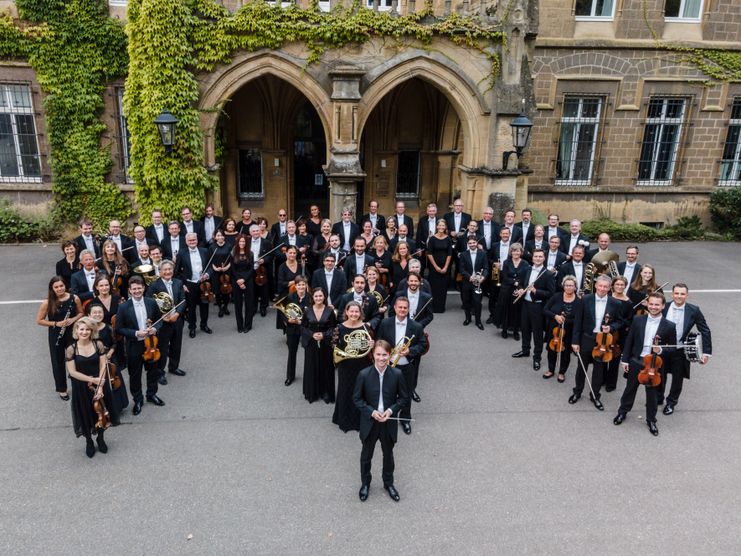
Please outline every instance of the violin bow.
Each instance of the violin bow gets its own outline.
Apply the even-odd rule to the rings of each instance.
[[[416,323],[416,317],[424,312],[424,311],[428,305],[432,302],[432,298],[430,298],[423,306],[422,308],[417,310],[415,313],[415,315],[411,317]]]
[[[597,399],[594,392],[591,382],[589,378],[588,373],[582,359],[579,351],[573,352],[576,354],[580,364],[580,367],[584,373],[586,381],[588,385],[593,399],[595,400]],[[578,373],[578,368],[577,371]]]
[[[168,312],[161,316],[158,320],[153,323],[150,327],[153,327],[160,322],[167,316],[171,314],[174,311],[181,305],[187,301],[184,299],[176,305],[169,310]]]
[[[669,280],[657,288],[652,292],[650,293],[654,293],[660,291],[663,293],[663,288],[667,286],[669,284]],[[633,310],[634,310],[640,306],[643,302],[647,300],[650,294],[644,297],[640,302],[633,306]]]

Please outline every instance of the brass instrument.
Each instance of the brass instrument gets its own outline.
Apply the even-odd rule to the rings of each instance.
[[[158,279],[158,277],[156,274],[154,266],[149,264],[144,264],[133,268],[132,271],[135,274],[141,276],[147,286],[148,286],[152,283]]]
[[[292,320],[301,320],[303,316],[303,311],[299,305],[295,303],[280,303],[286,300],[284,296],[283,298],[274,303],[273,307],[280,311],[287,319]]]
[[[172,297],[166,292],[158,292],[153,295],[153,298],[157,304],[162,315],[171,311],[174,305],[174,301]]]
[[[585,292],[588,293],[592,293],[593,289],[595,274],[596,266],[591,262],[585,266],[584,271],[584,279],[583,277],[584,288],[577,291],[579,297],[583,296]]]
[[[336,346],[333,348],[333,361],[335,365],[347,359],[356,359],[366,357],[370,352],[373,346],[373,340],[368,331],[364,327],[351,332],[343,337],[346,344],[345,351]]]
[[[594,266],[594,276],[599,276],[603,274],[606,274],[613,278],[619,275],[617,265],[619,258],[617,254],[609,250],[605,250],[597,253],[592,258],[589,264]]]
[[[380,292],[379,292],[375,290],[374,291],[370,291],[369,294],[373,296],[377,302],[379,308],[383,305],[384,300]]]
[[[495,282],[497,287],[501,287],[501,271],[499,265],[499,263],[495,262],[493,263],[492,264],[492,269],[491,274],[492,276],[491,280]]]
[[[412,337],[405,337],[400,340],[394,347],[391,352],[391,359],[390,366],[395,367],[398,363],[401,357],[402,357],[401,352],[409,347],[414,339],[415,335],[410,336]]]
[[[483,292],[481,285],[484,279],[483,269],[476,272],[473,277],[475,286],[474,293],[480,296]]]

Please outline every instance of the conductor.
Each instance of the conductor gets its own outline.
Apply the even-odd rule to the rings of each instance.
[[[393,447],[396,442],[398,433],[397,418],[401,410],[411,404],[406,384],[400,370],[389,366],[391,347],[389,343],[383,340],[376,340],[373,350],[374,364],[360,371],[355,384],[353,400],[360,413],[360,435],[362,446],[360,461],[361,479],[362,485],[359,492],[360,501],[367,501],[371,479],[371,464],[376,443],[380,439],[383,455],[383,463],[382,476],[385,489],[393,500],[397,502],[401,499],[395,487],[393,478],[394,468]]]

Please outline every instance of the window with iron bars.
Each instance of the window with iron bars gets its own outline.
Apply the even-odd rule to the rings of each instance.
[[[730,120],[721,162],[719,185],[724,186],[741,186],[741,97],[735,97],[732,104]]]
[[[0,181],[7,182],[26,182],[41,181],[41,167],[30,87],[24,84],[18,84],[0,83]]]
[[[677,155],[686,111],[687,99],[666,97],[664,98],[652,98],[649,102],[638,169],[638,185],[671,185],[674,175]]]
[[[604,97],[585,97],[567,96],[564,100],[556,168],[556,185],[587,185],[592,184],[597,141]]]

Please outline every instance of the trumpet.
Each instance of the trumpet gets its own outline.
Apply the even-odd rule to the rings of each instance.
[[[345,350],[340,349],[336,345],[333,350],[333,361],[335,365],[347,359],[356,359],[366,357],[370,352],[374,343],[372,338],[363,325],[363,328],[353,331],[343,337],[346,345]]]
[[[474,293],[480,296],[483,292],[481,285],[484,279],[483,269],[478,271],[477,271],[473,277],[475,286]]]
[[[399,361],[402,356],[402,352],[410,346],[412,342],[415,337],[415,334],[410,337],[405,337],[400,340],[394,347],[391,352],[391,361],[389,365],[395,368]]]

